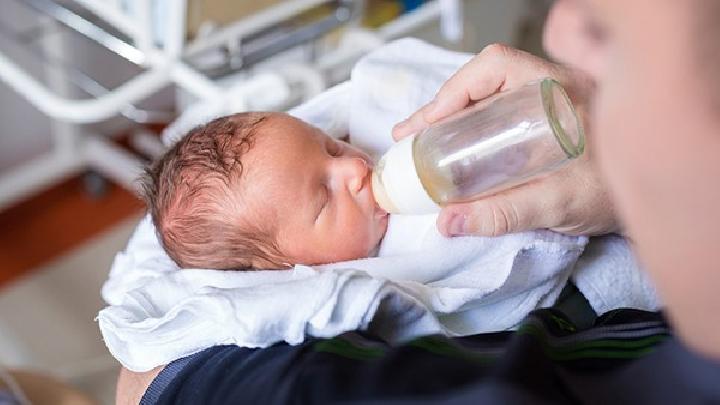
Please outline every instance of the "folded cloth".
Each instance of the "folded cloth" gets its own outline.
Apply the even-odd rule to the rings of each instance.
[[[420,302],[438,318],[442,329],[432,332],[458,336],[463,336],[485,332],[511,329],[531,311],[539,307],[552,305],[558,297],[588,239],[567,236],[548,231],[529,232],[492,238],[471,237],[447,238],[438,233],[435,225],[436,215],[412,216],[392,215],[387,232],[381,244],[378,257],[320,266],[321,270],[339,270],[346,269],[361,270],[374,278],[387,279]],[[392,327],[375,332],[391,341],[408,339],[420,335],[412,326],[406,330]],[[391,307],[383,311],[387,320],[386,312],[394,312]]]
[[[652,311],[658,310],[661,306],[661,302],[653,285],[645,272],[640,270],[628,242],[623,238],[617,235],[607,235],[600,237],[592,238],[578,262],[572,276],[572,280],[588,301],[597,314],[601,315],[611,310],[624,307]]]
[[[98,314],[98,323],[109,351],[129,370],[144,371],[214,345],[233,344],[249,347],[263,347],[282,341],[297,345],[308,335],[324,337],[355,329],[369,329],[391,342],[431,333],[465,335],[513,328],[532,309],[553,304],[581,255],[588,239],[541,231],[491,238],[443,238],[436,230],[432,216],[392,216],[377,257],[313,267],[299,266],[287,271],[219,271],[200,269],[178,269],[161,248],[151,221],[147,217],[140,223],[125,252],[118,253],[102,292],[108,306]],[[469,56],[451,53],[414,40],[401,40],[376,50],[357,64],[350,83],[341,85],[290,112],[337,136],[350,132],[352,141],[377,154],[391,144],[390,127],[429,99],[439,87]],[[609,278],[592,283],[592,270],[577,279],[598,290],[624,280]],[[591,266],[614,252],[600,249],[587,265]],[[617,263],[629,268],[624,274],[637,274],[634,263],[625,260]],[[398,101],[403,90],[411,100]],[[613,294],[603,306],[612,306]],[[381,85],[391,79],[393,86]]]

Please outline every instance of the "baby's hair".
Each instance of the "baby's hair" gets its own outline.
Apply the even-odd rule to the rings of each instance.
[[[239,269],[264,268],[269,269],[286,267],[275,245],[272,229],[261,229],[243,218],[242,207],[237,204],[240,191],[239,182],[244,170],[242,158],[254,145],[257,130],[273,114],[269,113],[240,113],[219,118],[195,128],[170,148],[163,156],[147,169],[142,180],[143,193],[161,242],[168,255],[182,268]]]

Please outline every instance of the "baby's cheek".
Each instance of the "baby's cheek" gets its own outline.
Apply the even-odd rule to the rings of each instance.
[[[369,251],[372,250],[372,237],[366,228],[356,228],[356,231],[350,230],[348,238],[345,245],[345,249],[346,254],[349,259],[354,259],[366,257]]]
[[[353,224],[348,224],[342,228],[345,237],[338,239],[344,239],[341,248],[346,259],[349,260],[367,257],[368,253],[372,250],[377,242],[376,238],[375,225],[364,220],[355,220]]]

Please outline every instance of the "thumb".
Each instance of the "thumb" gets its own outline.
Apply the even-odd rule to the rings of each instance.
[[[548,227],[550,222],[549,216],[554,214],[542,199],[537,199],[537,194],[521,188],[494,195],[474,202],[449,205],[443,209],[437,220],[437,226],[442,234],[449,237],[466,235],[487,236],[496,236]]]

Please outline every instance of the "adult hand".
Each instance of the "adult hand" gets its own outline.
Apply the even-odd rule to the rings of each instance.
[[[438,229],[446,236],[469,235],[495,236],[510,233],[545,228],[569,234],[595,235],[617,231],[618,225],[613,206],[592,159],[592,151],[589,147],[585,154],[558,171],[519,186],[470,203],[452,204],[443,209],[438,219]],[[547,61],[522,51],[502,45],[494,44],[485,48],[450,78],[442,87],[432,102],[423,107],[393,129],[393,137],[398,140],[422,129],[436,121],[500,91],[512,89],[542,78],[551,77],[561,83],[568,93],[584,125],[586,132],[590,128],[586,119],[587,105],[593,84],[583,73]]]

